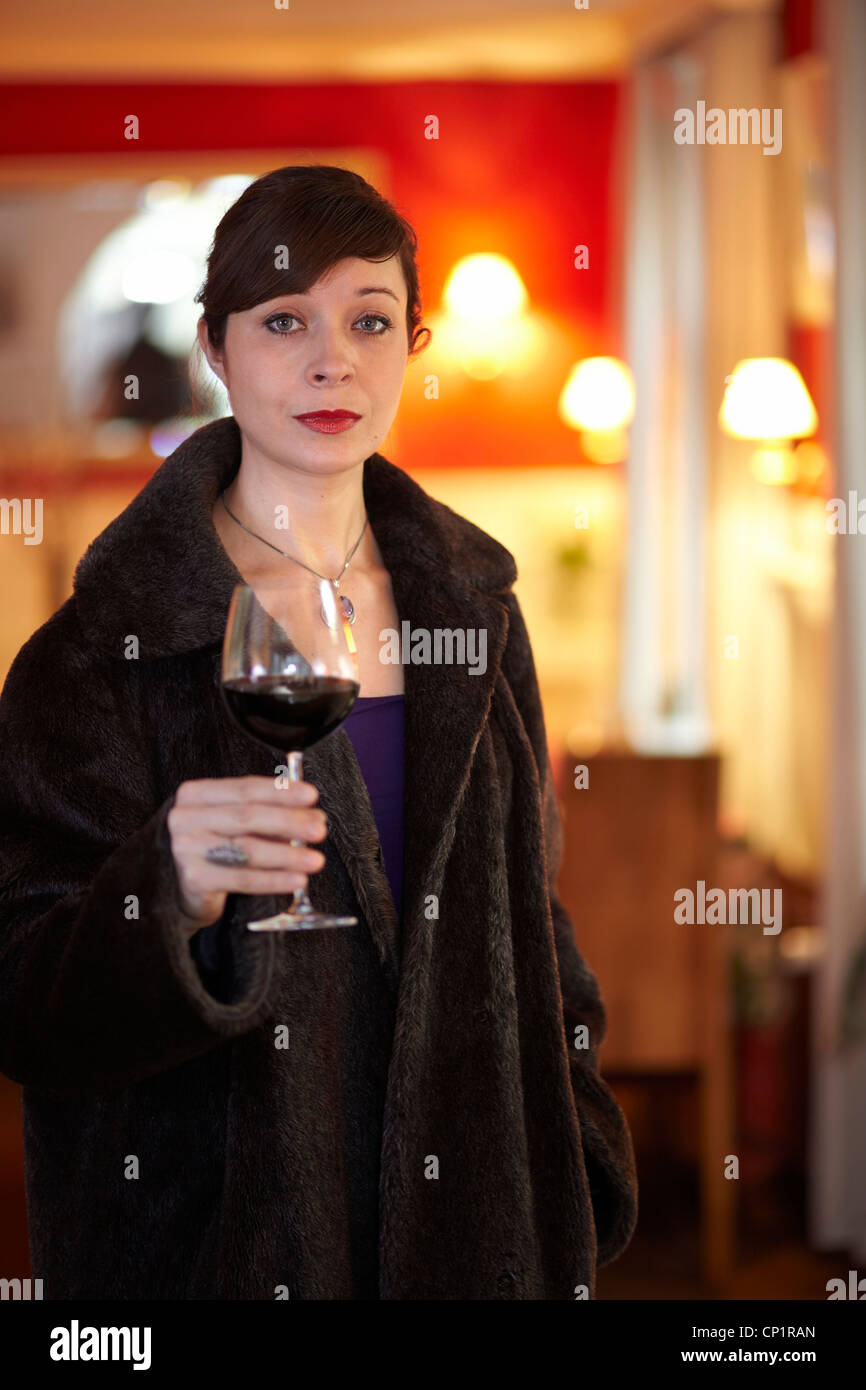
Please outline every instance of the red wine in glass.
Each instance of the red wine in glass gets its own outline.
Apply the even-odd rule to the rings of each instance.
[[[303,781],[303,751],[336,730],[349,713],[359,693],[358,661],[353,635],[330,580],[280,586],[236,585],[227,618],[222,661],[222,694],[231,716],[248,736],[268,747],[286,753],[289,782]],[[288,931],[356,925],[357,917],[317,913],[304,889],[293,894],[291,909],[246,925],[251,931]]]
[[[304,750],[330,733],[344,720],[354,704],[359,688],[357,683],[344,678],[314,675],[291,678],[276,675],[224,681],[222,688],[229,708],[236,721],[249,736],[271,747],[283,749]]]

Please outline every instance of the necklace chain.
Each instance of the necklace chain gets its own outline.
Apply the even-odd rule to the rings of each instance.
[[[226,503],[223,490],[219,495],[219,499],[230,517],[250,535],[267,545],[285,558],[289,559],[303,567],[320,579],[325,579],[336,587],[348,567],[362,540],[368,524],[368,519],[366,516],[362,530],[355,544],[350,551],[341,570],[335,580],[320,574],[312,568],[288,553],[281,550],[265,538],[259,535],[244,524],[230,509]]]

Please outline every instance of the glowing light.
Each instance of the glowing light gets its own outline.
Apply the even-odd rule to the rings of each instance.
[[[446,360],[454,361],[469,376],[477,380],[491,380],[505,370],[515,373],[530,371],[538,361],[545,341],[539,326],[528,313],[493,326],[459,319],[444,314],[432,320],[437,348]]]
[[[794,452],[798,480],[807,484],[816,484],[827,472],[829,462],[826,451],[819,443],[812,441],[803,441],[797,445]]]
[[[771,485],[786,485],[796,481],[798,469],[794,451],[788,447],[755,449],[751,458],[751,466],[753,474],[759,482]]]
[[[767,357],[747,359],[738,362],[727,384],[719,414],[719,421],[725,432],[737,438],[776,441],[791,439],[812,434],[817,426],[817,416],[814,405],[800,373],[793,364],[784,359]]]
[[[453,268],[443,291],[444,314],[435,331],[442,351],[457,362],[466,374],[477,380],[491,380],[506,370],[518,370],[531,359],[536,333],[527,310],[528,297],[520,276],[513,264],[504,257],[493,253],[480,253],[463,258]]]
[[[624,363],[613,357],[593,357],[578,362],[571,371],[560,395],[558,406],[560,416],[569,427],[584,431],[601,432],[621,431],[634,416],[635,396],[633,374]]]
[[[599,464],[610,465],[622,462],[628,455],[628,435],[624,428],[610,430],[588,431],[581,433],[580,440],[581,449],[586,457]]]
[[[199,390],[208,403],[207,416],[232,413],[224,387],[211,372],[197,346],[196,331],[200,310],[192,295],[203,279],[214,228],[228,206],[253,180],[254,175],[234,174],[202,183],[185,197],[178,195],[189,184],[185,179],[150,180],[133,199],[128,188],[120,202],[116,191],[110,204],[103,195],[99,206],[124,209],[126,220],[106,235],[90,257],[60,309],[58,328],[60,371],[71,415],[91,417],[101,396],[104,372],[140,330],[154,346],[170,356],[190,358],[190,372],[200,379]],[[178,281],[188,287],[177,298],[169,299],[181,287],[161,279],[166,262],[158,259],[154,276],[152,260],[143,286],[127,279],[130,270],[157,252],[174,252]],[[150,297],[154,306],[142,331],[139,316],[129,314],[130,294]],[[107,190],[109,184],[88,187]],[[147,280],[157,280],[153,290]],[[191,276],[187,262],[195,268]]]
[[[140,255],[124,269],[121,280],[122,291],[127,300],[142,303],[168,304],[190,293],[196,282],[197,268],[190,256],[168,248],[158,248]]]
[[[491,324],[514,317],[525,310],[528,300],[527,292],[519,274],[511,262],[501,255],[490,253],[482,253],[468,256],[460,260],[453,268],[443,291],[443,299],[448,312],[456,318]]]
[[[191,187],[189,180],[167,179],[152,181],[144,190],[141,200],[142,206],[151,208],[174,205],[182,202],[190,195]]]

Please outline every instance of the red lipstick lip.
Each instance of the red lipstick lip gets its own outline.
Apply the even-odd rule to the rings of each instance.
[[[354,412],[343,410],[339,410],[333,411],[323,410],[321,411],[311,412],[295,416],[294,418],[302,420],[317,419],[328,419],[332,420],[341,419],[358,419],[362,417]]]

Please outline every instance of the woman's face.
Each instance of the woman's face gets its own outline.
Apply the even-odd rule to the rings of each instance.
[[[407,292],[398,256],[379,263],[350,257],[331,268],[307,293],[284,295],[228,317],[223,350],[216,352],[210,347],[204,322],[199,322],[199,342],[209,362],[229,393],[231,407],[245,442],[265,458],[310,472],[339,472],[368,458],[387,434],[398,408],[408,357],[406,317]],[[361,418],[340,433],[319,433],[295,418],[314,411],[352,411]]]

